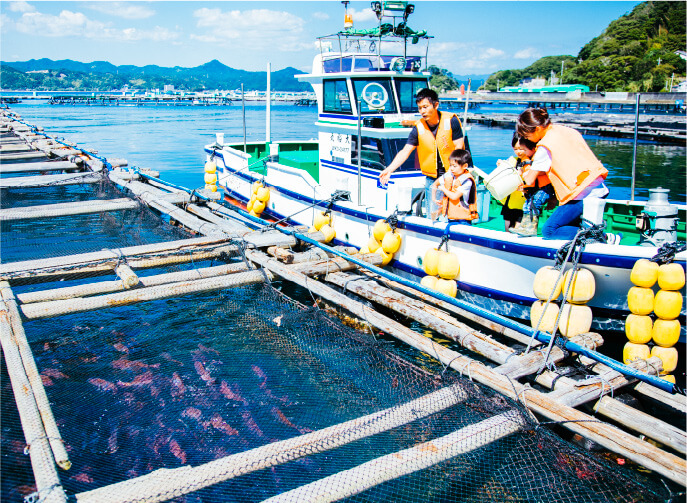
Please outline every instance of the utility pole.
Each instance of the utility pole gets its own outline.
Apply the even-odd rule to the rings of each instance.
[[[560,83],[562,86],[563,82],[563,75],[565,64],[565,60],[562,60],[561,65]]]

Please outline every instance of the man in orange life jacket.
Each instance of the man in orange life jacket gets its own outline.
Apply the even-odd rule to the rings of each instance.
[[[427,218],[437,211],[437,203],[431,199],[431,188],[434,181],[449,169],[449,155],[456,149],[464,149],[464,137],[460,121],[455,114],[438,111],[439,102],[437,93],[430,89],[426,88],[419,91],[416,96],[418,110],[422,118],[416,122],[411,131],[406,145],[399,151],[388,167],[381,172],[379,179],[382,186],[387,184],[393,172],[401,166],[409,157],[413,151],[417,148],[417,156],[422,173],[426,176],[425,191],[425,209]]]

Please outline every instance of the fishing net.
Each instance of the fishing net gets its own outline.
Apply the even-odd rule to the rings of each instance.
[[[217,502],[339,500],[361,501],[562,502],[640,502],[666,500],[666,490],[640,475],[594,457],[533,422],[524,407],[444,368],[429,356],[417,354],[369,329],[355,330],[316,306],[309,292],[278,282],[261,281],[240,286],[104,308],[24,321],[24,329],[72,467],[58,472],[61,486],[74,501],[142,501]],[[70,254],[110,247],[179,239],[179,230],[158,221],[148,210],[138,210],[103,225],[103,217],[63,217],[3,228],[2,262]],[[2,436],[1,446],[3,502],[48,498],[50,490],[37,495],[28,446],[20,421],[4,355],[0,388]],[[109,273],[96,278],[84,275],[12,282],[12,292],[21,301],[22,295],[35,291],[114,279]],[[147,277],[180,270],[195,272],[221,262],[217,259],[147,269],[140,274]],[[242,265],[241,248],[221,257],[223,263]]]

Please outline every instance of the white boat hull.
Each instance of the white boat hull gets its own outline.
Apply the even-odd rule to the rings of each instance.
[[[553,264],[558,250],[566,241],[548,241],[538,237],[524,238],[505,232],[464,225],[452,225],[449,230],[448,250],[458,255],[461,267],[458,280],[459,297],[494,312],[521,319],[529,319],[529,307],[535,300],[532,289],[534,276],[541,267]],[[311,226],[315,213],[329,207],[327,202],[317,202],[328,199],[333,191],[320,185],[305,171],[267,161],[267,176],[245,170],[246,163],[242,152],[226,147],[213,155],[218,167],[218,183],[228,197],[246,203],[250,198],[252,182],[263,179],[271,193],[266,212],[276,219],[289,218],[290,223]],[[587,245],[579,264],[590,270],[596,279],[596,294],[589,304],[595,314],[595,329],[620,330],[628,313],[627,292],[631,288],[630,271],[635,261],[641,258],[650,258],[656,254],[657,248],[594,243]],[[399,216],[399,228],[403,236],[402,245],[390,265],[402,274],[418,280],[423,276],[422,259],[429,248],[437,246],[446,230],[446,225],[419,216]],[[360,248],[367,243],[374,224],[378,219],[388,217],[392,212],[383,207],[359,206],[352,201],[331,204],[337,243]],[[677,259],[684,266],[686,253],[682,252]],[[682,318],[686,314],[683,302]]]

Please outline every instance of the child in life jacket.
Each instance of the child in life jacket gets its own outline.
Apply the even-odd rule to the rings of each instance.
[[[507,231],[522,220],[523,212],[523,206],[525,202],[525,197],[523,192],[517,190],[504,199],[499,201],[503,206],[501,212],[502,217],[504,221],[504,230]],[[497,165],[504,163],[513,168],[517,168],[521,175],[524,167],[531,163],[531,158],[518,142],[522,138],[515,132],[510,143],[515,154],[504,161],[502,160],[497,161]]]
[[[439,210],[431,215],[433,220],[437,218],[441,221],[447,221],[451,223],[471,225],[472,220],[477,219],[478,215],[476,208],[476,186],[474,178],[468,173],[468,168],[472,163],[471,155],[469,151],[462,149],[456,149],[449,156],[450,167],[448,171],[434,182],[431,189],[432,198],[439,206]],[[441,199],[437,198],[437,191],[442,194]]]
[[[522,189],[525,199],[522,209],[523,213],[522,220],[508,230],[511,232],[523,236],[536,236],[538,231],[538,219],[542,212],[544,206],[554,194],[553,186],[551,184],[546,173],[541,173],[536,178],[534,182],[530,185],[524,184]],[[535,153],[536,147],[535,143],[521,136],[515,146],[528,161],[522,164],[521,175],[525,180],[526,175],[531,168],[532,164],[532,159]]]

